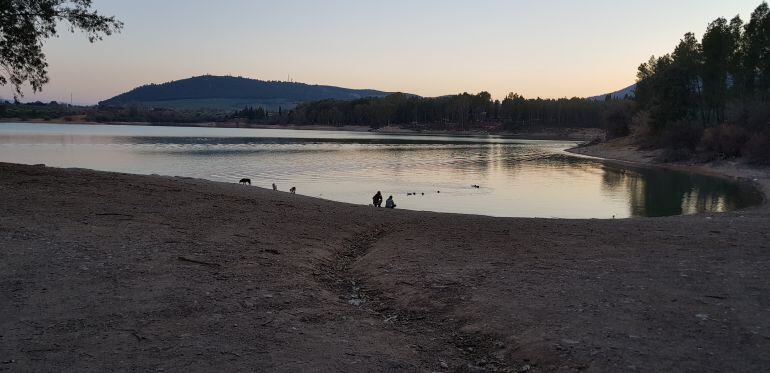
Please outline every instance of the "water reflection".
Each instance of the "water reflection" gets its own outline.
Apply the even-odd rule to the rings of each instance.
[[[628,168],[608,165],[596,160],[568,155],[563,151],[575,143],[554,141],[526,141],[494,137],[406,136],[340,132],[140,127],[134,126],[97,126],[17,124],[0,126],[0,162],[43,163],[55,166],[87,168],[135,173],[187,176],[230,182],[249,176],[255,185],[268,187],[274,182],[284,190],[296,185],[298,193],[344,202],[368,204],[374,191],[382,190],[385,195],[394,195],[400,208],[502,216],[535,217],[595,218],[689,214],[707,211],[726,211],[753,205],[761,201],[761,197],[749,186],[725,180],[661,170]]]
[[[633,216],[651,216],[649,217],[694,214],[702,212],[724,212],[734,210],[761,203],[762,196],[752,187],[743,183],[739,183],[725,179],[665,170],[641,168],[622,168],[611,165],[604,165],[603,189],[607,191],[627,191],[629,198],[629,205]]]

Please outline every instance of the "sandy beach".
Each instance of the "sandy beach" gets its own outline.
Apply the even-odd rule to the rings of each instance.
[[[770,217],[767,205],[742,211],[681,217],[604,220],[516,219],[379,209],[345,204],[252,187],[194,179],[147,176],[0,163],[0,371],[179,371],[368,372],[372,371],[543,372],[691,371],[706,372],[758,372],[770,368]],[[743,170],[734,175],[752,178],[767,191],[768,172]],[[607,150],[590,154],[608,156]]]

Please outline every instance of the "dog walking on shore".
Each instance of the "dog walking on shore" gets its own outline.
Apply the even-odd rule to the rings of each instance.
[[[246,185],[251,185],[251,180],[248,178],[242,178],[239,182],[239,184]]]

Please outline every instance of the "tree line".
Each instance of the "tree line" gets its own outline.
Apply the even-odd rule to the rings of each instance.
[[[731,19],[719,18],[709,24],[700,41],[693,33],[687,33],[670,54],[652,58],[638,67],[636,97],[636,116],[629,124],[634,132],[649,145],[668,148],[671,160],[695,155],[713,157],[747,157],[759,161],[770,161],[770,10],[767,3],[761,3],[752,14],[749,22],[744,22],[739,15]]]
[[[376,128],[387,126],[396,126],[410,128],[467,131],[492,128],[508,130],[548,127],[596,127],[605,121],[609,110],[630,106],[625,100],[592,100],[580,98],[564,99],[527,99],[518,94],[512,93],[502,100],[493,100],[488,91],[476,94],[462,94],[429,98],[399,93],[380,98],[366,98],[349,101],[335,100],[325,100],[300,104],[292,110],[275,113],[263,112],[261,108],[247,108],[234,114],[234,118],[246,119],[251,122],[307,124],[337,126],[360,125]]]
[[[538,128],[592,128],[603,126],[611,130],[616,117],[613,113],[626,113],[630,111],[631,101],[614,99],[594,100],[579,98],[563,99],[527,99],[520,95],[512,93],[502,100],[493,100],[487,91],[472,95],[467,93],[433,98],[427,98],[399,93],[380,98],[367,98],[350,101],[326,100],[304,103],[292,109],[285,110],[281,107],[272,111],[262,107],[247,106],[240,110],[214,109],[186,109],[156,108],[139,105],[116,106],[66,107],[54,103],[10,104],[0,105],[0,117],[26,119],[55,119],[59,116],[71,115],[76,112],[91,121],[100,122],[194,123],[207,122],[230,122],[250,124],[281,124],[342,126],[349,125],[368,126],[375,129],[389,125],[415,129],[457,131],[517,131]],[[624,119],[631,114],[623,114]]]

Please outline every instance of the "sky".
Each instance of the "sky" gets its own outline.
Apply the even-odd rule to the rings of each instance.
[[[59,101],[92,104],[144,84],[165,82],[205,74],[241,76],[266,80],[292,80],[305,83],[406,92],[427,96],[488,91],[497,99],[513,91],[528,97],[586,97],[618,90],[634,83],[637,66],[653,55],[668,54],[688,30],[701,37],[709,22],[719,17],[731,18],[739,13],[746,20],[761,0],[327,0],[94,0],[94,7],[102,14],[115,15],[126,24],[122,32],[91,45],[82,34],[64,31],[56,38],[46,41],[44,49],[49,63],[50,82],[39,95],[27,92],[22,101]],[[0,97],[12,98],[12,88],[0,86]]]

